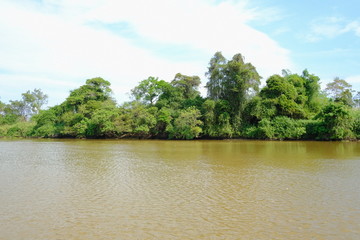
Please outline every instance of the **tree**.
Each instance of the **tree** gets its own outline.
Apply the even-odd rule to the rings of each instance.
[[[197,90],[201,82],[199,77],[197,76],[190,76],[184,75],[180,73],[177,73],[171,83],[171,85],[178,89],[182,92],[184,98],[187,99],[192,99],[199,95],[200,94],[198,90]]]
[[[117,131],[115,123],[116,123],[116,119],[119,115],[119,111],[115,105],[108,102],[103,102],[103,105],[99,108],[95,110],[88,121],[87,136],[96,137],[113,137],[117,136]]]
[[[44,94],[41,90],[42,89],[34,89],[32,93],[31,92],[32,96],[33,94],[34,100],[31,105],[32,109],[34,114],[38,114],[42,107],[48,103],[48,95]]]
[[[36,124],[33,129],[33,133],[35,136],[44,137],[54,137],[57,135],[57,131],[56,126],[57,118],[55,110],[56,108],[54,107],[47,110],[43,110],[41,111],[33,117],[33,119],[36,123]]]
[[[333,81],[327,84],[325,90],[326,92],[334,101],[343,103],[344,104],[350,106],[353,104],[352,99],[352,92],[354,92],[352,89],[352,85],[348,83],[344,80],[339,78],[340,77],[336,77]]]
[[[22,118],[24,120],[28,119],[27,118],[27,114],[29,113],[29,108],[28,110],[26,104],[24,101],[14,100],[9,100],[10,104],[7,107],[7,114],[12,114]]]
[[[224,99],[228,100],[231,106],[233,111],[236,115],[240,117],[245,105],[247,98],[253,93],[257,93],[259,89],[260,81],[261,77],[257,72],[255,67],[250,63],[244,63],[244,57],[240,54],[236,54],[231,61],[229,61],[225,69],[225,75],[224,90],[225,88],[224,95],[225,93]]]
[[[91,100],[99,101],[103,101],[111,99],[111,95],[112,91],[110,87],[111,83],[107,81],[102,78],[98,77],[96,78],[88,79],[85,85],[83,85],[79,88],[71,91],[69,96],[66,100],[66,104],[72,108],[75,112],[78,111],[80,105],[86,103]]]
[[[224,69],[225,65],[226,67],[227,61],[221,52],[216,52],[209,62],[208,73],[207,71],[205,75],[208,77],[209,80],[206,85],[207,90],[208,94],[208,97],[213,100],[217,100],[221,98],[223,95],[223,91]]]
[[[151,131],[155,126],[157,122],[156,121],[156,117],[155,117],[157,109],[158,108],[154,107],[147,108],[143,105],[136,102],[132,102],[134,103],[131,103],[131,108],[129,109],[129,113],[131,117],[132,121],[131,122],[132,127],[132,131],[134,134],[142,136],[149,135]]]
[[[360,91],[358,91],[356,95],[355,95],[353,99],[354,105],[356,108],[360,108]]]
[[[203,117],[204,121],[204,126],[203,131],[204,129],[204,134],[208,136],[213,137],[217,135],[216,126],[216,120],[215,109],[216,103],[214,100],[208,99],[202,104],[202,107],[204,112]]]
[[[198,119],[200,118],[201,114],[199,110],[193,107],[187,109],[181,110],[179,115],[174,121],[174,122],[173,126],[170,126],[166,129],[169,133],[170,138],[183,139],[192,139],[197,138],[202,131],[201,127],[202,123],[202,121]]]
[[[94,78],[86,80],[86,85],[83,87],[86,88],[89,90],[88,95],[89,98],[95,98],[95,100],[97,100],[104,101],[109,99],[111,95],[112,91],[110,87],[110,85],[111,85],[109,81],[107,81],[100,77],[95,77],[97,78]]]
[[[208,99],[202,104],[204,124],[203,128],[203,132],[205,136],[219,138],[231,138],[234,133],[233,127],[231,125],[231,117],[229,112],[231,112],[229,103],[225,100],[219,100],[215,101],[210,99]]]
[[[266,82],[266,86],[261,90],[260,95],[262,99],[262,105],[267,105],[269,110],[274,107],[276,108],[276,112],[274,112],[274,115],[281,116],[285,116],[293,118],[306,118],[306,113],[304,110],[304,104],[306,101],[306,95],[304,95],[304,91],[302,79],[297,75],[289,75],[285,77],[281,77],[280,75],[271,75]]]
[[[214,57],[210,61],[208,71],[206,74],[208,76],[209,80],[206,86],[208,89],[208,94],[209,98],[215,100],[222,99],[229,102],[231,110],[231,117],[233,120],[233,124],[239,126],[244,108],[250,96],[256,94],[259,90],[260,81],[261,77],[257,72],[255,67],[250,63],[245,63],[244,58],[240,53],[233,56],[232,60],[228,61],[222,56],[220,52],[217,52]]]
[[[351,115],[350,111],[348,107],[338,103],[330,103],[321,111],[316,118],[322,120],[323,132],[318,135],[323,134],[322,138],[330,140],[338,140],[351,138],[352,134],[351,130],[353,123],[353,119]]]
[[[62,104],[53,107],[45,111],[41,111],[38,115],[34,116],[34,119],[37,123],[34,128],[34,134],[38,136],[40,135],[45,136],[74,137],[90,137],[92,138],[110,136],[115,136],[116,134],[114,123],[119,114],[116,103],[111,97],[110,83],[99,77],[86,80],[86,84],[81,86],[78,88],[71,91],[69,96]],[[32,102],[35,110],[45,101],[41,101],[41,96],[45,96],[39,91],[34,91],[32,95],[28,93],[24,95],[25,98],[31,100],[36,99]]]
[[[0,102],[0,115],[5,115],[5,110],[6,104],[1,101]]]
[[[307,69],[306,68],[303,72],[301,77],[305,80],[304,85],[306,91],[307,101],[306,103],[308,107],[311,111],[319,111],[320,106],[319,105],[319,101],[318,101],[320,93],[320,79],[319,77],[309,73]]]
[[[22,94],[22,98],[26,108],[27,114],[30,115],[38,114],[41,109],[42,106],[48,103],[48,96],[45,94],[39,89],[34,89],[32,92],[28,91],[27,92]]]
[[[34,89],[31,93],[29,89],[26,93],[22,93],[22,100],[10,100],[8,105],[0,102],[0,114],[9,120],[10,118],[15,120],[16,118],[24,121],[29,120],[30,117],[36,114],[38,114],[42,106],[47,103],[48,96],[39,89]],[[11,121],[5,121],[9,123],[13,121]]]
[[[158,78],[152,77],[151,76],[146,79],[140,82],[138,86],[131,90],[131,94],[135,97],[136,100],[140,101],[145,104],[148,104],[153,105],[158,99],[160,95],[164,92],[166,88],[169,83],[168,83],[163,80],[159,80]]]

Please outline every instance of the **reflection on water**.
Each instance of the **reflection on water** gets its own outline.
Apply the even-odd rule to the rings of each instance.
[[[114,140],[37,140],[12,141],[0,140],[0,239],[357,239],[360,235],[360,177],[360,143],[322,142],[276,142],[231,140],[227,141],[144,141]]]

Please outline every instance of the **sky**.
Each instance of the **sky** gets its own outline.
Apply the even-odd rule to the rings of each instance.
[[[247,62],[251,62],[263,78],[262,85],[272,74],[280,74],[282,69],[301,74],[304,69],[320,77],[323,88],[337,76],[352,84],[354,90],[360,91],[360,16],[357,12],[360,8],[360,1],[356,0],[301,0],[166,0],[0,0],[0,101],[5,102],[21,99],[21,93],[38,88],[49,96],[48,107],[62,103],[73,89],[80,87],[88,78],[101,77],[110,82],[114,97],[119,104],[130,99],[129,91],[151,75],[170,82],[177,73],[200,76],[203,86],[207,81],[205,75],[210,58],[219,50],[228,60],[238,53],[242,54]],[[201,88],[202,95],[206,96],[206,90]]]

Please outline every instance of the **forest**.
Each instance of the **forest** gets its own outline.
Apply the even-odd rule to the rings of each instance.
[[[179,73],[169,82],[151,76],[141,82],[131,90],[132,101],[119,104],[114,100],[110,82],[99,77],[86,80],[85,84],[71,91],[65,101],[58,105],[42,109],[47,103],[48,96],[39,89],[23,93],[20,100],[12,100],[7,103],[0,102],[0,136],[5,137],[73,138],[102,138],[191,139],[227,139],[231,138],[285,140],[360,140],[360,92],[356,92],[349,83],[337,77],[322,90],[320,86],[320,78],[306,70],[299,74],[292,73],[288,70],[283,70],[281,75],[276,74],[269,77],[264,86],[260,89],[261,77],[252,63],[247,63],[241,54],[235,54],[231,60],[226,59],[221,52],[217,52],[210,60],[206,74],[207,97],[203,97],[198,90],[201,83],[199,76],[189,76]]]

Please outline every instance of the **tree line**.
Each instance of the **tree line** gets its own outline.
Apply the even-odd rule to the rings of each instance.
[[[44,110],[40,110],[47,102],[48,96],[39,89],[23,93],[21,100],[11,101],[7,104],[0,101],[0,136],[34,137],[99,138],[146,138],[179,139],[213,138],[217,139],[232,138],[266,139],[279,140],[292,139],[327,140],[360,139],[360,92],[355,92],[345,80],[338,78],[327,84],[326,89],[321,91],[319,77],[305,70],[300,74],[294,74],[284,69],[281,75],[276,74],[269,77],[264,87],[260,88],[261,77],[251,63],[246,63],[242,54],[236,54],[229,60],[224,57],[221,52],[217,52],[210,60],[206,74],[208,80],[206,84],[207,97],[202,97],[198,89],[201,83],[199,76],[189,76],[178,73],[170,83],[155,77],[148,77],[131,90],[132,100],[118,105],[112,96],[111,83],[99,77],[88,79],[85,84],[76,89],[72,90],[64,102]]]

